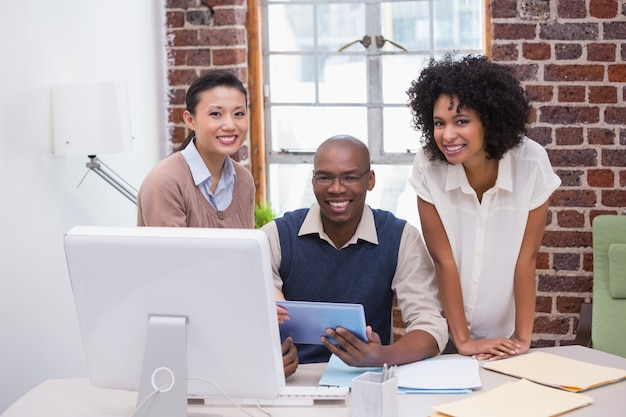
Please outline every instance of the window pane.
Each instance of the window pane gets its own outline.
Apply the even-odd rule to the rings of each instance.
[[[269,60],[269,78],[270,82],[269,86],[270,100],[274,103],[315,103],[315,89],[314,58],[309,56],[277,55],[270,55]]]
[[[268,42],[270,51],[305,51],[313,49],[313,5],[283,4],[267,5],[268,27]]]
[[[481,49],[484,29],[481,4],[482,0],[442,0],[434,2],[435,25],[434,30],[434,45],[436,50],[445,51],[475,49]]]
[[[270,199],[273,212],[277,215],[281,215],[288,211],[309,207],[315,202],[311,181],[313,168],[311,164],[269,164],[269,174],[272,180],[269,184]]]
[[[367,129],[366,123],[367,121],[365,108],[351,107],[338,107],[334,106],[322,107],[274,106],[272,110],[272,148],[274,152],[282,149],[314,151],[323,140],[338,134],[349,134],[365,141]]]
[[[408,178],[411,172],[411,165],[372,165],[376,175],[376,183],[374,189],[368,193],[366,201],[373,208],[377,208],[387,210],[393,213],[398,217],[406,220],[419,227],[419,219],[417,211],[417,198],[415,193],[412,188],[408,183]]]
[[[406,92],[409,88],[412,80],[416,79],[419,75],[423,67],[428,64],[428,55],[388,55],[382,57],[383,68],[382,77],[383,99],[385,103],[394,104],[406,104],[408,100]]]
[[[384,37],[393,41],[403,46],[411,51],[420,50],[428,51],[430,48],[430,19],[428,2],[422,1],[420,2],[412,1],[410,2],[404,2],[382,3],[382,32]],[[386,43],[384,50],[388,51],[399,50],[395,47]]]
[[[367,91],[365,57],[363,56],[330,56],[320,62],[320,102],[325,103],[365,103],[367,98],[366,95]]]
[[[411,127],[411,113],[408,107],[388,107],[383,110],[384,151],[388,153],[400,153],[415,152],[419,147],[420,134],[415,129]]]
[[[362,39],[365,34],[365,17],[364,13],[365,7],[363,3],[343,3],[339,4],[318,4],[318,48],[322,51],[331,51],[336,52],[343,46],[357,39]],[[364,48],[361,44],[356,44],[348,50],[363,52]]]

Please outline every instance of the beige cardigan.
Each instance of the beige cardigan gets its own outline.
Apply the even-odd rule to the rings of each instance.
[[[253,178],[249,171],[233,160],[236,178],[232,201],[229,207],[223,211],[218,211],[208,202],[194,182],[189,168],[182,154],[177,152],[161,160],[149,173],[144,180],[139,191],[137,203],[137,226],[190,227],[231,228],[254,228],[254,220],[255,188]]]

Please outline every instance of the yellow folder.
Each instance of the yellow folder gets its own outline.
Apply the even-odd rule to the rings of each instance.
[[[603,385],[616,382],[626,378],[626,370],[610,367],[602,366],[563,357],[543,352],[533,352],[524,355],[496,361],[484,363],[483,368],[520,378],[524,378],[538,383],[574,392],[583,391]]]
[[[515,382],[508,382],[483,394],[470,396],[466,399],[456,401],[433,407],[437,411],[429,417],[540,417],[557,416],[575,409],[591,404],[594,400],[587,395],[568,392],[538,384],[523,379]]]

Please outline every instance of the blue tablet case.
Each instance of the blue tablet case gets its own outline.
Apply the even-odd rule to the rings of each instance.
[[[325,335],[326,328],[342,327],[352,332],[362,340],[367,342],[364,310],[362,304],[340,303],[297,301],[277,301],[276,303],[287,310],[290,319],[279,325],[281,341],[291,335],[294,343],[305,344],[322,344],[319,337]]]

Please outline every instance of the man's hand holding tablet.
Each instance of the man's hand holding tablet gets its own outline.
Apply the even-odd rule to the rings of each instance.
[[[348,330],[364,342],[368,341],[363,306],[359,304],[299,301],[276,301],[277,306],[285,309],[289,319],[281,321],[279,316],[279,327],[282,341],[291,335],[294,343],[301,344],[323,344],[321,337],[327,337],[331,342],[335,342],[333,338],[328,336],[327,329],[334,330],[339,327]]]

